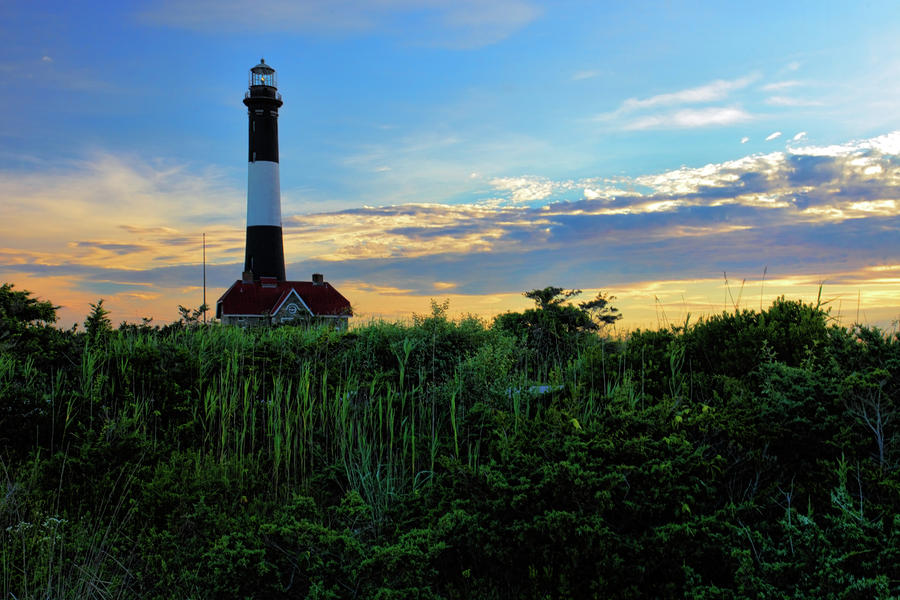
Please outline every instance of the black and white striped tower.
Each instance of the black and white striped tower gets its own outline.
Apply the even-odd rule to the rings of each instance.
[[[249,122],[249,161],[247,207],[247,228],[244,271],[251,273],[254,280],[259,281],[260,277],[274,277],[281,281],[286,280],[281,218],[278,137],[278,110],[283,104],[280,92],[278,94],[275,70],[261,59],[260,63],[250,70],[249,90],[243,101],[248,108]]]

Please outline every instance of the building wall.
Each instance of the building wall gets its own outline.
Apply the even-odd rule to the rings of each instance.
[[[328,325],[337,329],[347,329],[349,317],[325,316],[314,316],[310,315],[308,310],[301,304],[288,301],[272,318],[272,323],[278,325],[294,325],[311,326]]]
[[[299,303],[288,302],[275,315],[261,315],[257,317],[222,315],[221,322],[226,325],[233,325],[243,327],[249,327],[271,325],[288,325],[309,326],[328,325],[339,330],[347,329],[349,322],[349,316],[312,316],[306,308]]]
[[[224,315],[220,318],[223,325],[233,325],[243,327],[265,326],[271,324],[268,315],[254,316],[250,317],[246,316],[234,316]]]

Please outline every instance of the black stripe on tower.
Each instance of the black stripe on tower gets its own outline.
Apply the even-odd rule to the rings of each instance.
[[[274,89],[266,86],[251,86],[250,95],[244,99],[244,104],[248,107],[249,123],[249,147],[248,162],[264,161],[279,162],[278,139],[278,109],[283,103],[280,99],[262,94]]]
[[[282,233],[282,228],[276,226],[256,225],[258,226],[247,226],[245,252],[245,270],[253,273],[253,279],[258,281],[260,277],[275,277],[280,281],[286,280]]]

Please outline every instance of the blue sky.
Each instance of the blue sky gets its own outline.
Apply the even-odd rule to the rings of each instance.
[[[207,232],[211,301],[239,275],[242,260],[246,175],[246,113],[241,102],[249,69],[262,56],[276,68],[285,103],[280,118],[282,198],[289,277],[302,279],[319,270],[351,300],[361,318],[399,318],[428,310],[430,298],[451,298],[451,313],[493,314],[526,306],[521,291],[550,284],[613,292],[631,326],[647,326],[731,307],[759,308],[777,295],[810,299],[822,291],[848,323],[857,317],[887,327],[900,316],[900,75],[899,7],[893,2],[840,3],[558,2],[500,0],[154,1],[104,5],[86,2],[8,2],[0,5],[0,105],[7,117],[0,126],[0,278],[63,305],[63,321],[81,321],[89,303],[102,296],[118,320],[174,320],[176,304],[199,305],[200,233]]]

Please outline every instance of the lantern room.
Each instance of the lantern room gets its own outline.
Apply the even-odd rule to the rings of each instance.
[[[249,83],[250,87],[263,86],[277,88],[276,74],[274,69],[265,63],[264,59],[261,59],[259,64],[251,68],[250,72]]]

